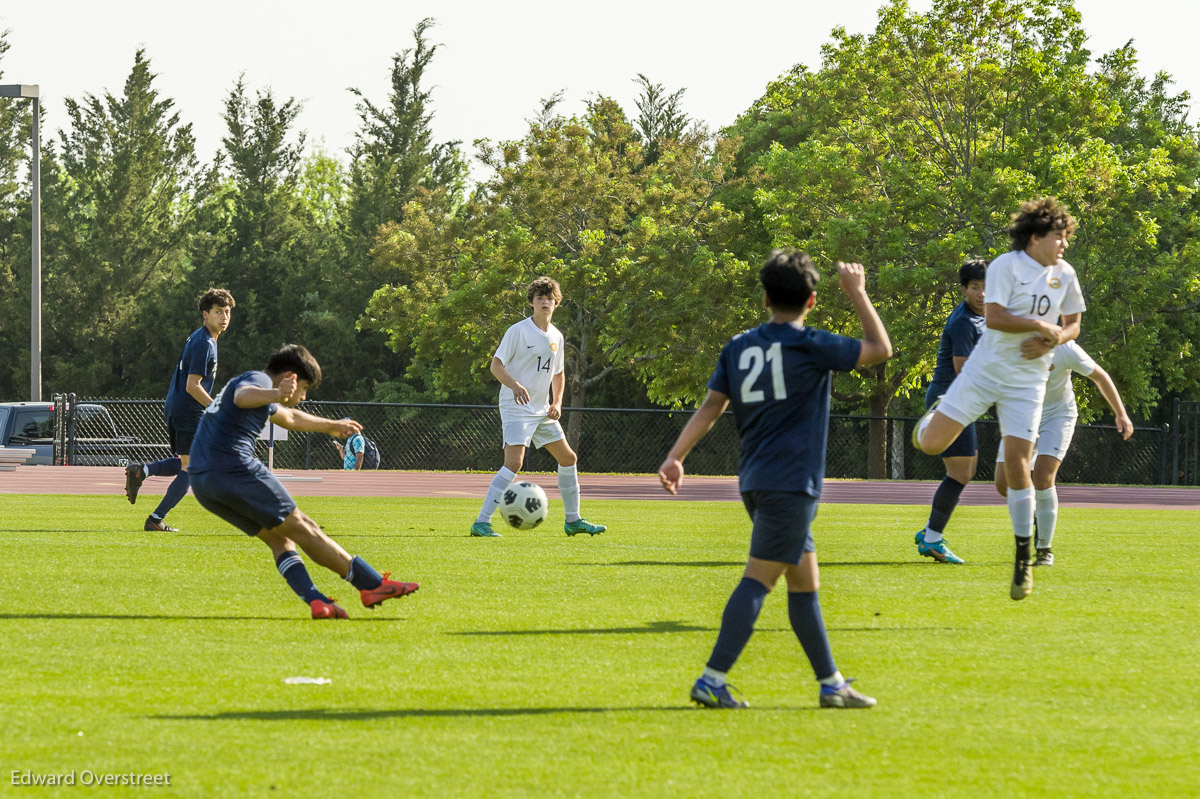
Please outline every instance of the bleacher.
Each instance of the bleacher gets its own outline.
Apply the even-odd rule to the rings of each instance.
[[[0,446],[0,471],[14,471],[21,465],[34,456],[36,450]]]

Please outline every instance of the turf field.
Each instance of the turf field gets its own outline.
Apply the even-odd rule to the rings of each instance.
[[[783,596],[770,596],[750,645],[730,677],[752,705],[741,712],[693,709],[686,697],[713,644],[725,599],[738,580],[747,545],[745,512],[735,503],[585,502],[584,511],[611,531],[593,539],[564,537],[556,507],[544,528],[485,541],[464,536],[478,501],[305,498],[301,505],[352,552],[423,586],[418,594],[366,611],[346,584],[309,565],[319,587],[345,601],[349,622],[314,622],[275,571],[267,548],[204,513],[190,496],[171,517],[180,534],[141,533],[145,510],[115,497],[0,496],[0,538],[4,553],[2,608],[0,795],[63,795],[64,789],[12,785],[25,775],[170,774],[170,787],[80,789],[66,795],[279,796],[959,797],[1194,796],[1200,784],[1200,649],[1200,515],[1184,511],[1063,510],[1053,567],[1035,571],[1035,595],[1021,603],[1009,600],[1010,538],[1003,508],[959,508],[949,540],[969,564],[957,568],[917,559],[911,537],[926,513],[916,507],[825,505],[816,521],[824,610],[838,667],[880,702],[873,710],[819,710],[814,679],[788,625]],[[287,685],[291,676],[327,677],[329,685]]]

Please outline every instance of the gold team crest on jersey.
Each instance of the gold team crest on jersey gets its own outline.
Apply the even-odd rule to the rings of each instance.
[[[552,352],[556,352],[558,347],[558,346],[557,342],[552,342],[550,345],[550,350],[551,348]]]
[[[1052,289],[1057,289],[1061,288],[1061,282],[1059,278],[1051,278],[1048,282],[1048,286]]]

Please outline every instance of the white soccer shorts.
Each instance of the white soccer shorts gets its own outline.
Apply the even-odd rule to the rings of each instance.
[[[1035,442],[1037,435],[1035,429],[1040,416],[1045,390],[1045,381],[1034,387],[1024,386],[1006,386],[964,371],[958,375],[942,398],[937,410],[965,426],[973,422],[981,416],[994,404],[1002,436],[1012,436]]]
[[[557,420],[552,420],[544,416],[508,418],[502,415],[503,440],[505,446],[531,446],[539,448],[565,437],[565,433]]]
[[[1062,412],[1048,418],[1043,418],[1039,427],[1038,437],[1031,459],[1031,463],[1041,454],[1054,457],[1061,462],[1065,457],[1072,441],[1078,416],[1077,412]],[[997,463],[1004,463],[1003,447],[1001,445],[997,459]]]

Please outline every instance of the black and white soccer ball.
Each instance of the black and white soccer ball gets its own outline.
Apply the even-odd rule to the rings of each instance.
[[[548,510],[548,499],[544,490],[538,484],[527,481],[513,482],[505,491],[501,498],[500,511],[505,520],[514,528],[524,530],[535,528],[545,520]]]

